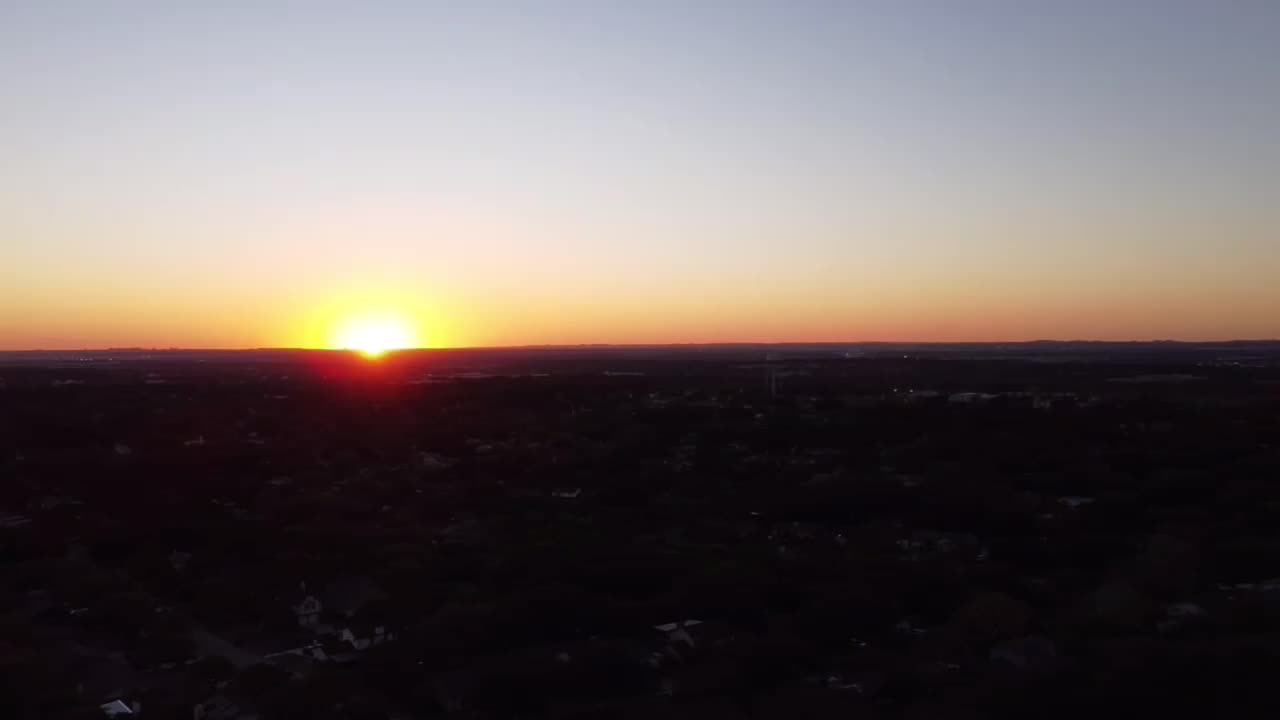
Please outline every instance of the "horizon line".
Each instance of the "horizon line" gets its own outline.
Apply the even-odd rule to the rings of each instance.
[[[527,350],[548,349],[633,348],[658,348],[794,346],[918,345],[923,346],[962,345],[1110,344],[1193,345],[1238,344],[1280,344],[1280,337],[1274,338],[1242,338],[1205,340],[1153,339],[1100,340],[1096,339],[970,340],[926,340],[766,341],[681,342],[656,343],[552,343],[543,344],[389,348],[386,353],[475,350]],[[97,348],[44,348],[0,349],[0,354],[20,353],[85,352],[295,352],[360,352],[353,348],[325,348],[286,346],[233,347],[184,347],[176,346],[160,347],[128,346]]]

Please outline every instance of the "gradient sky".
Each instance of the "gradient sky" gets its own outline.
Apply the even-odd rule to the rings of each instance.
[[[5,0],[0,15],[0,348],[324,346],[341,314],[387,307],[414,316],[428,344],[861,340],[1192,339],[1280,337],[1280,1],[1081,0],[589,1],[433,2]]]

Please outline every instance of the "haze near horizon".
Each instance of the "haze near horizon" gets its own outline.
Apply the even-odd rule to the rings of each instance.
[[[1280,3],[1258,1],[903,2],[294,2],[216,3],[21,1],[0,6],[0,139],[0,349],[109,347],[375,347],[618,343],[1280,338]]]

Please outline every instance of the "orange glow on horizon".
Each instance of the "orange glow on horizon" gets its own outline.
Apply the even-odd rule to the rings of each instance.
[[[728,282],[711,293],[706,284],[684,287],[628,286],[550,287],[524,293],[479,282],[472,285],[433,279],[416,284],[396,277],[375,277],[348,285],[329,279],[223,295],[171,286],[110,294],[85,284],[53,295],[0,283],[0,349],[88,349],[123,347],[218,349],[283,347],[356,350],[372,357],[397,349],[542,345],[812,342],[1011,342],[1040,339],[1135,340],[1172,339],[1195,341],[1275,338],[1275,288],[1243,282],[1233,274],[1234,287],[1209,293],[1210,282],[1196,292],[1176,291],[1135,282],[1121,295],[1107,291],[1110,277],[1083,282],[1069,277],[1038,275],[1013,282],[977,273],[953,279],[921,272],[909,277],[911,288],[862,280],[856,294],[831,284],[746,290]]]

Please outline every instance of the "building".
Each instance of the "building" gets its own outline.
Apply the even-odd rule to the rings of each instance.
[[[323,606],[318,598],[309,594],[304,596],[300,602],[292,607],[299,626],[306,628],[315,628],[319,623]]]

